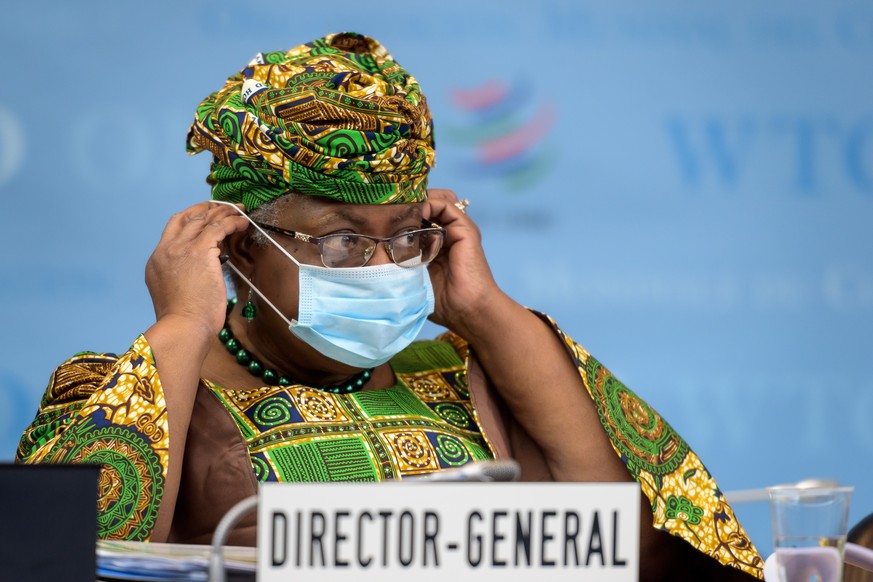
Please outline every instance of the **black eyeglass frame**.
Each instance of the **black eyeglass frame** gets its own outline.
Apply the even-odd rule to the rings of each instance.
[[[337,237],[346,236],[353,236],[357,238],[369,240],[375,243],[370,254],[364,254],[364,262],[357,267],[364,267],[373,256],[377,244],[383,244],[389,257],[394,264],[403,267],[409,267],[414,265],[405,265],[396,261],[393,252],[391,241],[400,237],[407,236],[413,233],[426,232],[441,232],[442,239],[439,247],[430,259],[425,263],[419,263],[415,265],[428,264],[438,255],[445,241],[446,230],[434,222],[422,220],[422,228],[403,232],[391,237],[378,237],[356,233],[336,233],[318,237],[297,231],[293,231],[267,224],[256,222],[252,222],[262,229],[318,246],[320,257],[323,265],[327,268],[343,268],[341,267],[331,267],[325,263],[323,245],[326,240]]]

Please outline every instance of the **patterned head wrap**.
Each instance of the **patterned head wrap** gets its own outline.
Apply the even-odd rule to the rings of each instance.
[[[192,154],[208,149],[214,156],[209,179],[213,199],[244,203],[247,212],[290,191],[352,203],[378,204],[416,202],[426,200],[427,174],[434,163],[433,126],[428,106],[417,82],[376,40],[354,33],[338,33],[283,52],[260,53],[245,69],[229,78],[222,89],[208,96],[199,106],[188,134],[187,151]]]

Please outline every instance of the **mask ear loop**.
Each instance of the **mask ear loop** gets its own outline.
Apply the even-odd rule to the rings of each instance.
[[[234,264],[229,260],[224,263],[224,264],[228,265],[233,271],[245,281],[247,282],[251,289],[253,289],[258,296],[265,302],[290,326],[296,326],[297,324],[296,320],[289,320],[248,278],[244,276]]]
[[[290,326],[297,326],[297,320],[289,320],[252,282],[249,278],[242,274],[238,268],[228,259],[224,264],[228,265],[241,279],[247,282],[251,289],[266,303]],[[244,217],[262,234],[284,254],[299,267],[300,263],[285,249],[277,243],[259,226],[245,213],[236,205],[225,201],[211,200],[210,202],[218,204],[223,204],[232,207]]]
[[[235,204],[229,202],[217,200],[210,200],[211,203],[226,205],[232,208],[249,221],[252,226],[253,226],[282,253],[299,267],[302,264],[294,258],[286,249],[274,241],[272,237],[263,229],[258,225],[244,212]]]

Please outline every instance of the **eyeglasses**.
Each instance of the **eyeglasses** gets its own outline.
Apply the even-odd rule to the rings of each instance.
[[[427,264],[435,258],[443,245],[446,231],[437,224],[424,221],[421,229],[407,231],[391,237],[384,238],[354,233],[340,233],[317,237],[266,224],[254,223],[263,229],[318,246],[323,265],[330,268],[351,267],[361,267],[366,265],[375,252],[377,245],[383,244],[387,253],[393,262],[402,267],[410,267]]]

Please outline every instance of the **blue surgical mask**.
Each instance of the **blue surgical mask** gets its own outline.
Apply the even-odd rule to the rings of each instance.
[[[377,366],[387,361],[414,341],[434,307],[434,294],[426,266],[400,267],[394,263],[356,268],[329,268],[299,263],[299,303],[297,320],[290,322],[289,328],[292,333],[324,355],[351,366],[365,368]]]
[[[300,263],[249,219],[269,240],[299,268],[299,295],[297,320],[290,320],[283,314],[230,262],[226,263],[241,277],[247,281],[255,293],[288,323],[290,332],[327,357],[356,368],[370,368],[383,364],[410,344],[417,337],[427,318],[434,311],[434,294],[426,265],[411,267],[401,267],[393,263],[353,268],[331,268]]]

